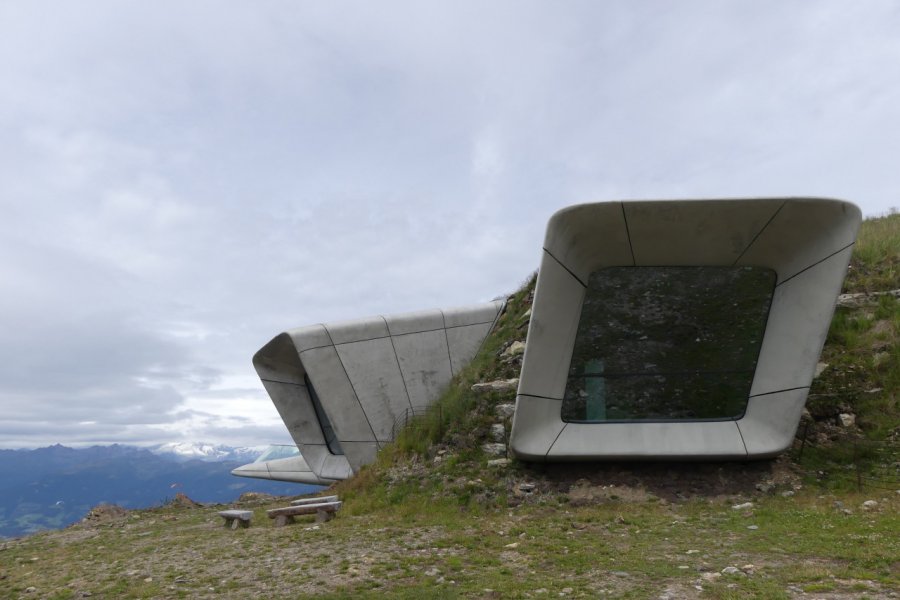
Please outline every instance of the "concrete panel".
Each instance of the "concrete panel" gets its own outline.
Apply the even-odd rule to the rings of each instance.
[[[544,251],[538,277],[518,390],[520,394],[562,399],[563,395],[584,296],[584,286]]]
[[[337,352],[370,424],[374,430],[377,441],[390,442],[395,419],[411,407],[391,338],[382,338],[335,346]]]
[[[306,387],[301,385],[280,383],[264,380],[263,384],[294,441],[299,447],[305,444],[324,444],[325,440]]]
[[[447,339],[450,351],[451,368],[454,375],[458,373],[473,359],[493,325],[492,322],[482,324],[450,328],[446,330]]]
[[[432,404],[437,398],[452,378],[447,338],[444,330],[439,330],[398,336],[392,338],[410,401],[415,408]]]
[[[379,448],[378,444],[374,442],[342,442],[342,447],[350,466],[354,472],[358,471],[362,466],[374,462]]]
[[[256,353],[253,358],[253,365],[261,379],[300,384],[304,382],[303,376],[304,372],[292,337],[286,333],[282,333],[274,338]]]
[[[572,272],[583,282],[587,282],[590,273],[597,269],[608,266],[629,266],[633,264],[626,223],[621,202],[610,202],[578,205],[563,209],[554,214],[548,223],[544,244],[545,250]]]
[[[791,445],[798,427],[808,392],[808,387],[763,396],[751,397],[746,414],[737,424],[745,441],[749,458],[764,458],[774,456],[781,453]]]
[[[443,309],[444,323],[447,328],[471,325],[482,323],[492,323],[497,317],[504,304],[503,300],[498,300],[487,303],[448,309]]]
[[[810,385],[827,333],[852,249],[848,248],[776,287],[762,344],[750,396]]]
[[[231,471],[232,475],[244,477],[319,485],[328,485],[335,480],[319,478],[311,469],[301,455],[261,462],[256,462],[241,466]]]
[[[285,332],[289,335],[293,342],[297,353],[310,349],[330,345],[332,344],[330,337],[322,324],[319,324],[292,329]]]
[[[860,209],[851,203],[835,200],[813,199],[790,199],[742,257],[738,264],[769,266],[777,271],[779,283],[851,244],[855,241],[861,217]]]
[[[384,316],[390,335],[394,336],[440,329],[444,328],[444,319],[441,311],[437,309],[409,313],[400,315]]]
[[[301,359],[307,370],[308,375],[326,413],[343,448],[344,441],[375,441],[375,437],[338,355],[334,347],[324,347],[305,351],[301,355]]]
[[[737,260],[784,203],[782,199],[765,200],[673,201],[659,201],[623,203],[636,266],[730,265]]]
[[[561,421],[560,415],[561,401],[520,395],[516,399],[516,408],[513,418],[509,444],[509,450],[516,458],[529,461],[541,461],[546,460],[546,455],[566,424]]]
[[[330,335],[332,342],[336,345],[379,338],[383,338],[389,335],[388,329],[384,319],[379,316],[371,317],[336,323],[328,323],[324,325]]]
[[[596,460],[599,456],[605,459],[652,458],[689,458],[702,457],[712,459],[742,459],[746,457],[746,451],[735,421],[708,421],[704,422],[664,422],[587,424],[569,423],[549,451],[547,460]]]

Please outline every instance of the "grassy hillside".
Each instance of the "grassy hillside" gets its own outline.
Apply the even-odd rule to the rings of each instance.
[[[174,506],[119,515],[66,530],[12,541],[0,549],[0,596],[74,598],[87,591],[95,597],[144,597],[507,598],[591,597],[642,598],[895,598],[900,587],[900,499],[897,469],[898,394],[900,305],[894,298],[882,297],[837,310],[809,405],[810,414],[792,451],[778,460],[747,463],[617,463],[545,466],[506,462],[489,452],[509,433],[504,410],[514,399],[514,388],[474,391],[473,384],[517,377],[521,359],[512,342],[524,340],[534,281],[531,277],[514,296],[477,358],[456,378],[435,409],[411,423],[373,465],[333,489],[346,501],[339,517],[330,523],[273,528],[263,510],[285,504],[285,500],[244,502],[255,514],[251,529],[222,530],[214,507],[190,508]],[[900,215],[864,222],[845,292],[872,292],[900,288],[896,266],[900,257]],[[852,415],[856,424],[843,424],[841,415]]]

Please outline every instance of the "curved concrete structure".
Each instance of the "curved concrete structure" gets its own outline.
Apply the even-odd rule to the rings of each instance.
[[[302,456],[298,456],[251,463],[232,470],[231,474],[237,476],[318,485],[329,485],[335,481],[334,479],[320,478],[311,470]]]
[[[496,302],[447,310],[435,310],[312,326],[287,331],[277,336],[256,353],[253,360],[256,370],[313,475],[320,480],[344,480],[362,466],[373,461],[379,448],[392,440],[396,423],[406,418],[410,410],[421,410],[435,401],[450,381],[475,355],[500,314],[504,302]],[[241,467],[235,474],[250,476],[252,469]],[[283,479],[268,468],[269,479]]]
[[[555,213],[548,224],[519,386],[509,448],[517,458],[534,461],[634,458],[761,458],[778,454],[791,445],[847,267],[860,220],[860,210],[851,203],[822,199],[783,198],[777,199],[619,202],[575,205]],[[670,341],[653,320],[669,326]],[[679,404],[667,414],[666,402]],[[615,332],[614,343],[607,343],[609,331]]]
[[[243,477],[284,481],[318,485],[329,485],[336,480],[318,477],[310,468],[296,446],[275,445],[270,447],[252,463],[241,466],[231,471],[232,475]]]

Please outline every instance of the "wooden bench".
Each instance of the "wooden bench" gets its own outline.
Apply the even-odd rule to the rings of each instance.
[[[217,513],[225,520],[225,528],[229,527],[234,530],[240,526],[245,528],[249,527],[252,516],[252,511],[240,510],[224,510]]]
[[[328,496],[305,498],[299,499],[291,501],[291,505],[296,506],[301,505],[318,503],[333,502],[338,501],[338,495],[332,495]]]
[[[334,514],[340,507],[343,502],[337,501],[332,502],[310,503],[287,507],[269,510],[267,512],[268,517],[275,520],[275,526],[279,527],[293,522],[295,516],[310,515],[316,515],[316,523],[327,521],[333,518]]]

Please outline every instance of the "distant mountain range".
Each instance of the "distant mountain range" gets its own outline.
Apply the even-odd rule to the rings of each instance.
[[[185,442],[172,442],[146,448],[155,454],[181,460],[199,459],[205,461],[240,461],[245,464],[254,460],[266,450],[269,446],[243,447],[234,447],[201,442],[197,443]]]
[[[321,489],[315,486],[234,477],[229,473],[232,469],[255,459],[265,448],[239,448],[201,443],[197,444],[166,444],[150,448],[115,445],[74,449],[59,445],[31,450],[0,450],[0,537],[15,537],[41,530],[65,527],[83,518],[92,507],[102,503],[116,504],[126,508],[143,508],[164,503],[181,491],[197,502],[226,503],[249,491],[280,495],[298,495]]]

